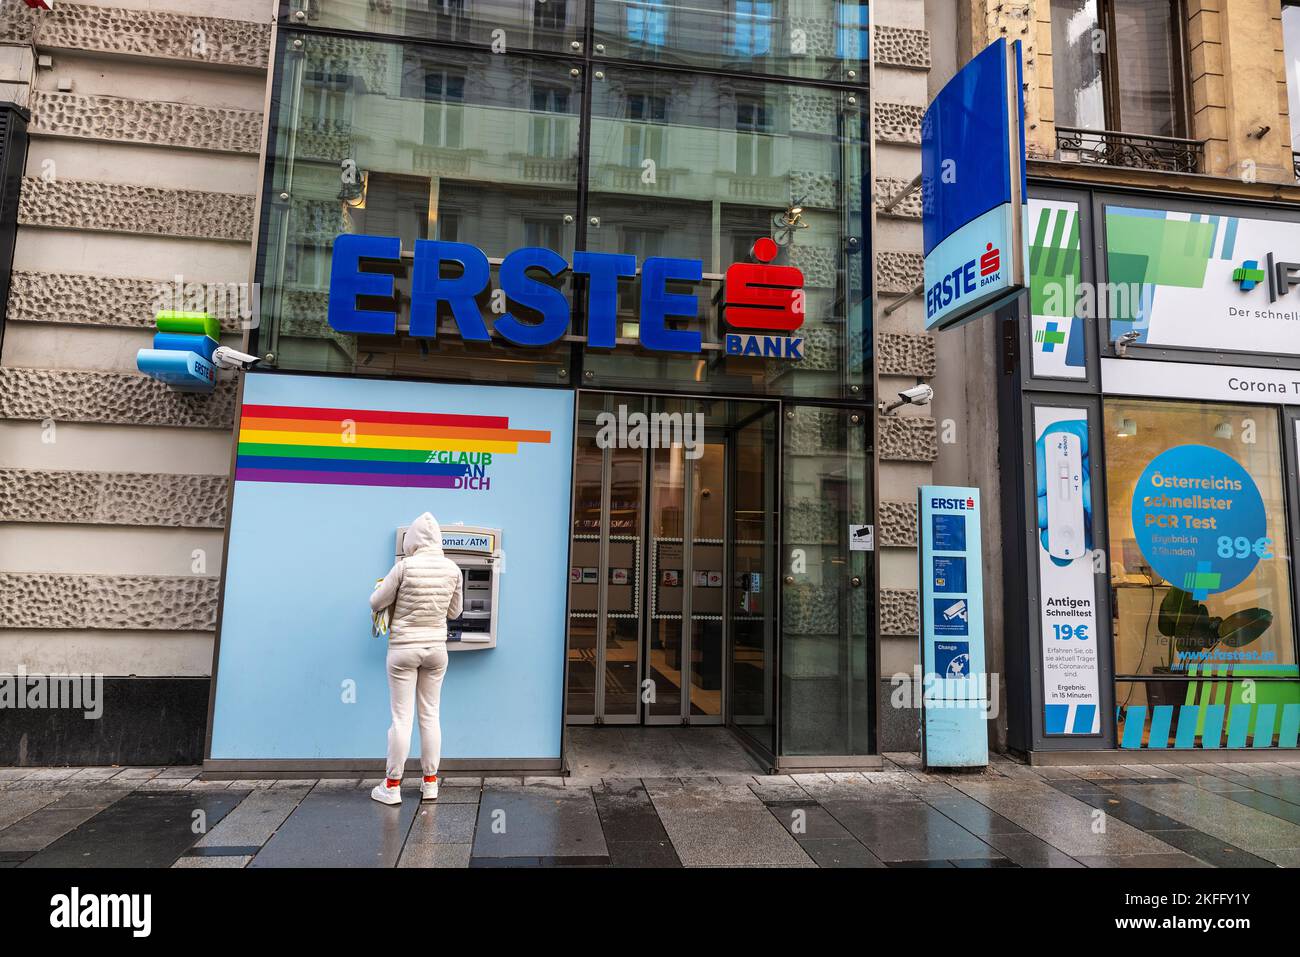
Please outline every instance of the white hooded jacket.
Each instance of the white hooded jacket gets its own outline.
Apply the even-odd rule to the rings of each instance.
[[[447,640],[447,620],[458,618],[462,611],[462,579],[459,567],[445,556],[441,543],[441,529],[432,515],[426,511],[413,521],[404,537],[404,557],[396,563],[370,597],[371,611],[377,611],[395,602],[389,633],[389,645],[410,645]]]

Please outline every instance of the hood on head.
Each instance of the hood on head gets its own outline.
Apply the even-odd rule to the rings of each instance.
[[[414,520],[408,528],[404,537],[403,550],[405,555],[409,556],[419,549],[424,548],[435,548],[438,554],[442,554],[441,535],[441,528],[432,514],[426,511]]]

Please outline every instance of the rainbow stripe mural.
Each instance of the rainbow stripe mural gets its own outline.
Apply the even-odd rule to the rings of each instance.
[[[432,413],[247,404],[242,407],[235,477],[237,481],[480,490],[490,489],[489,469],[495,456],[517,454],[521,443],[551,443],[551,431],[510,429],[508,417],[452,413]]]

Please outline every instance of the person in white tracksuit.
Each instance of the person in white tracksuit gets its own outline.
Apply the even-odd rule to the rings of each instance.
[[[372,790],[372,798],[385,804],[401,803],[400,782],[410,749],[414,706],[418,713],[421,740],[422,800],[436,800],[438,791],[437,771],[440,759],[441,741],[439,710],[441,689],[447,666],[447,620],[461,616],[463,595],[461,571],[443,552],[440,527],[434,517],[426,511],[413,521],[405,535],[403,555],[369,597],[372,613],[393,604],[387,658],[392,716],[388,737],[386,780]]]

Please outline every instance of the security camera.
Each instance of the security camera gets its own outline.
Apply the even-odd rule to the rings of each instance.
[[[1126,357],[1128,345],[1140,339],[1141,333],[1137,331],[1129,331],[1122,334],[1115,339],[1113,344],[1115,352],[1118,357]]]
[[[889,414],[904,405],[928,405],[934,397],[934,390],[930,385],[922,383],[898,393],[899,399],[887,404],[882,402],[880,408],[881,414]]]
[[[234,369],[244,371],[248,371],[252,369],[262,361],[261,357],[247,354],[226,346],[219,346],[212,352],[212,362],[221,369]]]

